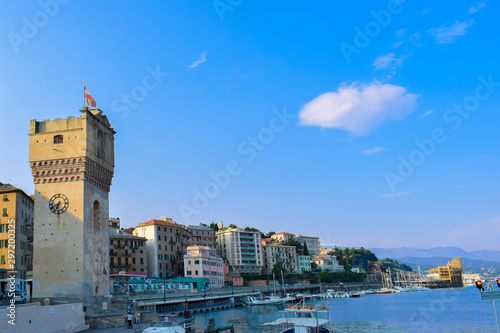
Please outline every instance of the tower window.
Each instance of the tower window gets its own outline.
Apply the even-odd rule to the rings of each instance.
[[[94,229],[100,230],[101,229],[100,216],[100,205],[99,201],[96,200],[94,203]]]
[[[54,144],[58,144],[63,143],[63,136],[61,135],[55,135],[53,141]]]

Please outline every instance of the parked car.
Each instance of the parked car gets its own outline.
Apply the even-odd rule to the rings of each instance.
[[[13,298],[15,302],[27,303],[27,297],[26,292],[20,291],[15,291]]]

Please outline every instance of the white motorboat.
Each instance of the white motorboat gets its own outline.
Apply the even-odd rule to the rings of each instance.
[[[290,306],[286,309],[280,312],[281,317],[276,320],[262,324],[262,328],[266,332],[295,333],[327,333],[331,332],[329,316],[329,310],[325,307],[318,308],[311,306],[306,306],[304,301],[302,305]]]
[[[248,305],[270,305],[281,304],[285,303],[286,299],[276,296],[265,297],[267,298],[258,299],[253,297],[249,297],[249,302],[245,303]]]
[[[166,315],[158,315],[158,319],[156,323],[153,324],[149,327],[143,330],[142,333],[186,333],[186,329],[182,326],[175,322],[176,315],[164,314]]]

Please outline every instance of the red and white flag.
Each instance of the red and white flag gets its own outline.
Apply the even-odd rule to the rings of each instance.
[[[92,96],[87,89],[85,85],[84,86],[84,98],[86,102],[87,106],[96,107],[96,102],[94,98]]]

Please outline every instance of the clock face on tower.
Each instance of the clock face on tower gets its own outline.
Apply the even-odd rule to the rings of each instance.
[[[58,215],[63,213],[68,209],[69,205],[69,201],[67,197],[65,195],[61,194],[56,194],[50,199],[49,203],[49,207],[51,211],[55,214],[59,214]]]

